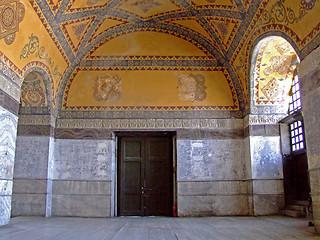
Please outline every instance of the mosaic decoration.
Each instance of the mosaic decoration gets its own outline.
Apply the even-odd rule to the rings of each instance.
[[[300,13],[299,17],[302,18],[306,15],[308,11],[312,10],[315,6],[316,2],[320,1],[318,0],[301,0],[300,5]]]
[[[296,54],[291,46],[284,39],[277,37],[273,38],[269,38],[263,42],[259,48],[259,53],[257,54],[257,58],[255,62],[254,73],[253,77],[254,81],[251,92],[253,92],[252,101],[252,109],[256,110],[261,109],[265,112],[272,107],[274,113],[286,113],[288,109],[289,99],[288,97],[290,88],[298,62]],[[260,113],[255,111],[254,114]]]
[[[14,41],[16,37],[16,32],[20,31],[19,30],[19,23],[21,23],[24,18],[25,12],[25,8],[22,2],[10,0],[5,0],[7,1],[1,1],[0,4],[0,39],[4,38],[4,40],[7,45],[11,45]]]
[[[298,18],[296,16],[295,12],[289,7],[287,7],[284,5],[286,0],[279,0],[272,5],[271,11],[266,10],[264,11],[262,21],[263,19],[264,24],[273,23],[276,21],[281,22],[279,23],[292,24],[298,22]]]
[[[290,67],[292,62],[296,59],[296,56],[294,55],[288,55],[284,56],[272,56],[269,61],[269,66],[266,67],[263,72],[264,72],[265,75],[269,76],[273,74],[273,73],[277,73],[281,75],[283,75],[287,73]]]
[[[93,95],[96,100],[98,101],[115,102],[119,100],[121,95],[120,91],[121,89],[121,78],[118,76],[113,76],[109,74],[105,75],[107,76],[99,76],[99,77],[95,79],[94,86],[94,91]]]
[[[153,8],[157,6],[160,6],[161,4],[155,0],[138,0],[133,3],[132,2],[132,6],[136,6],[138,7],[146,13],[147,12]]]
[[[274,78],[270,81],[261,89],[265,96],[267,97],[268,101],[275,99],[281,92],[280,86],[275,78]]]
[[[47,105],[46,92],[44,83],[42,78],[40,74],[36,72],[30,72],[25,78],[22,85],[21,90],[21,105],[24,106],[36,106],[41,107]]]
[[[94,5],[100,2],[104,2],[104,0],[87,0],[87,4],[90,6]]]
[[[79,39],[80,39],[82,34],[85,30],[87,26],[87,24],[86,23],[82,23],[76,26],[73,26],[72,28],[74,31],[75,36]]]
[[[313,9],[315,5],[319,0],[301,0],[300,3],[300,10],[298,15],[292,8],[286,6],[285,3],[286,0],[278,0],[273,4],[271,9],[270,11],[266,10],[264,11],[261,19],[260,19],[264,24],[275,23],[276,21],[282,23],[288,24],[292,24],[296,23],[302,19],[307,13],[309,11]]]
[[[198,101],[202,101],[206,98],[207,94],[206,93],[205,78],[200,74],[191,74],[189,75],[180,75],[178,79],[178,84],[179,98],[184,101],[193,101],[191,102]]]
[[[61,118],[100,118],[104,117],[113,118],[146,118],[150,117],[163,118],[217,118],[242,118],[248,111],[250,99],[249,92],[250,61],[252,54],[252,50],[260,40],[267,36],[274,35],[285,37],[302,59],[320,44],[319,34],[320,30],[316,10],[319,6],[319,0],[300,0],[296,1],[276,0],[238,0],[230,1],[226,4],[219,0],[184,1],[186,0],[162,1],[129,0],[131,1],[115,0],[110,1],[102,0],[67,1],[59,0],[29,0],[30,5],[33,9],[67,64],[66,69],[61,70],[57,69],[53,61],[53,55],[48,56],[43,43],[37,43],[37,37],[32,35],[20,57],[26,59],[32,54],[40,61],[50,66],[51,71],[56,76],[54,85],[58,88],[53,94]],[[192,71],[210,71],[216,68],[222,68],[227,72],[230,91],[234,100],[234,106],[207,106],[208,109],[190,109],[194,106],[185,106],[186,111],[177,107],[167,112],[162,106],[152,109],[148,106],[144,109],[115,109],[110,112],[103,108],[85,109],[81,106],[72,108],[65,108],[65,102],[75,74],[79,71],[106,71],[112,75],[114,71],[149,71],[153,70],[174,71]],[[104,44],[108,43],[125,34],[147,32],[173,36],[189,43],[203,52],[203,56],[173,56],[163,54],[146,56],[134,55],[95,56],[95,52]],[[277,111],[276,105],[269,105],[275,96],[271,88],[277,84],[270,84],[269,88],[265,85],[272,80],[272,76],[281,72],[285,72],[286,60],[280,52],[285,51],[285,45],[282,50],[279,46],[279,57],[271,59],[270,63],[282,62],[276,69],[272,65],[260,66],[268,78],[267,82],[260,79],[259,95],[258,99],[263,104],[257,108],[259,113],[273,113]],[[305,30],[300,27],[302,20],[313,23],[312,28]],[[8,4],[18,6],[18,1],[5,0],[0,2],[0,8]],[[198,23],[197,27],[191,26],[192,21]],[[69,26],[68,32],[64,31],[64,26]],[[282,84],[280,79],[275,77],[278,84]],[[83,23],[84,19],[89,24],[85,27]],[[22,69],[18,69],[17,73],[21,76]],[[145,17],[141,16],[141,11],[146,12]],[[182,25],[177,22],[187,20]],[[194,100],[193,104],[197,105],[198,100]],[[14,19],[18,23],[17,13]],[[8,42],[15,40],[8,37]],[[114,21],[108,23],[106,19]],[[13,69],[18,67],[11,65]]]
[[[59,71],[58,67],[52,59],[48,54],[44,46],[40,46],[39,39],[38,37],[31,34],[31,35],[29,38],[29,43],[25,44],[25,45],[22,50],[20,56],[20,58],[27,58],[31,55],[33,54],[38,58],[45,61],[50,67],[52,70],[52,74],[61,78],[63,77],[61,73]]]

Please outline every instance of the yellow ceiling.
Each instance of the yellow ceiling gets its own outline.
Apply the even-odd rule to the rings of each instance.
[[[8,18],[1,20],[6,28],[2,28],[0,34],[1,61],[12,67],[15,72],[23,78],[31,69],[41,68],[47,73],[52,94],[53,106],[62,111],[66,111],[71,108],[75,111],[82,111],[84,106],[112,106],[117,107],[133,105],[142,106],[177,107],[181,106],[192,107],[196,106],[227,111],[232,110],[237,117],[244,115],[249,106],[250,58],[255,45],[266,36],[274,35],[283,37],[291,44],[301,59],[319,44],[320,20],[318,16],[320,9],[320,2],[315,0],[305,1],[273,0],[269,1],[263,0],[248,1],[240,0],[121,0],[70,0],[66,1],[56,0],[8,0],[0,3],[0,7]],[[94,99],[92,85],[94,78],[108,76],[120,76],[122,80],[121,97],[117,102],[102,102]],[[178,90],[180,77],[200,74],[205,80],[206,96],[203,101],[180,100]],[[189,84],[195,84],[195,93],[201,88],[200,79],[189,77]]]

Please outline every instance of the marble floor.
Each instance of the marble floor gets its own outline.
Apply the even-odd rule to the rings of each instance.
[[[189,218],[135,217],[123,217],[107,219],[99,218],[61,218],[19,217],[11,219],[10,225],[0,227],[0,239],[3,240],[137,240],[208,240],[212,239],[219,240],[268,240],[275,239],[279,240],[314,239],[320,239],[320,236],[315,235],[313,227],[308,227],[306,219],[297,219],[278,216],[271,217],[221,217]]]

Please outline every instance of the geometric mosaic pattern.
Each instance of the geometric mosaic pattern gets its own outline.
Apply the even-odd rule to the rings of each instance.
[[[25,13],[25,9],[24,5],[20,2],[16,0],[4,0],[0,2],[0,39],[4,38],[4,40],[7,45],[11,45],[14,41],[16,37],[16,32],[19,31],[19,23],[23,20]]]
[[[275,98],[281,91],[281,89],[279,89],[279,85],[276,79],[274,78],[270,81],[261,89],[262,91],[269,101]]]

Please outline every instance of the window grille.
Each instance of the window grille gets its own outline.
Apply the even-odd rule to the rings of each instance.
[[[290,124],[291,147],[292,152],[294,152],[305,148],[304,133],[303,125],[302,121],[296,121]]]
[[[299,111],[297,110],[301,109],[301,101],[300,88],[299,79],[298,75],[295,75],[292,86],[292,93],[291,100],[289,104],[289,114],[294,114],[292,113]]]

